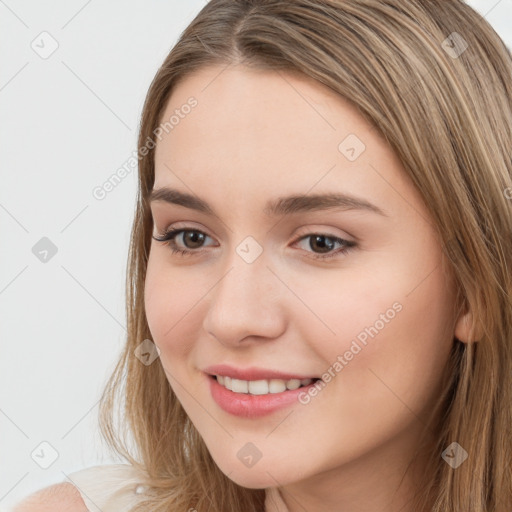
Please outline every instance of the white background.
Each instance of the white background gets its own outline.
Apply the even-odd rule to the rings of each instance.
[[[135,169],[101,201],[93,197],[92,190],[105,182],[136,151],[136,137],[143,101],[151,80],[182,30],[205,4],[205,0],[130,1],[57,0],[42,2],[15,0],[0,0],[0,152],[2,156],[0,196],[0,507],[8,507],[36,489],[66,479],[66,474],[91,465],[115,462],[101,443],[96,427],[99,395],[125,339],[124,296],[124,277],[137,182]],[[469,2],[489,21],[512,49],[512,0],[475,0]],[[59,43],[56,51],[45,60],[30,47],[45,30]],[[45,236],[57,247],[57,253],[44,264],[33,254],[32,247]],[[57,451],[58,457],[48,469],[40,468],[32,458],[44,461],[52,451],[38,445],[45,440]],[[51,40],[45,39],[45,48],[50,48]]]

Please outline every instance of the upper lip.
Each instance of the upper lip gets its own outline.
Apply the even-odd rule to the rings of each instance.
[[[238,368],[225,364],[219,364],[207,367],[203,371],[211,375],[217,375],[226,376],[237,379],[249,381],[260,380],[279,379],[284,380],[297,379],[299,380],[311,378],[316,380],[317,376],[295,374],[287,373],[270,369],[258,368],[259,367],[242,368]]]

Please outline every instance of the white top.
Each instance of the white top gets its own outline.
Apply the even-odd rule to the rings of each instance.
[[[144,488],[142,474],[130,464],[111,464],[86,468],[68,475],[70,481],[78,489],[87,508],[91,512],[123,512],[143,498]],[[277,488],[270,488],[266,490],[265,512],[289,512]]]

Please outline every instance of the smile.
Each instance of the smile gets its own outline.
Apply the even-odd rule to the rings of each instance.
[[[253,419],[270,414],[284,408],[299,404],[302,408],[299,395],[306,392],[320,380],[316,378],[294,379],[262,379],[248,381],[220,375],[205,375],[211,396],[220,408],[232,415],[244,418]]]
[[[295,390],[301,387],[310,385],[315,380],[310,378],[304,379],[291,379],[287,380],[279,379],[272,379],[252,380],[250,381],[232,378],[228,376],[218,375],[214,375],[218,383],[225,388],[235,393],[258,395],[262,395],[280,393],[289,390]]]

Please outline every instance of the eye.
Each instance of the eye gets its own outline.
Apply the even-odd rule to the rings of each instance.
[[[201,252],[193,249],[198,249],[206,238],[211,238],[204,233],[196,229],[191,229],[176,228],[166,231],[162,237],[158,238],[153,236],[154,239],[164,243],[171,248],[172,253],[178,253],[183,256]],[[182,236],[182,244],[184,241],[185,249],[181,249],[177,246],[176,239],[180,233]],[[188,243],[191,245],[187,248]]]
[[[345,254],[356,246],[355,242],[345,240],[341,238],[327,234],[319,233],[312,233],[301,237],[293,243],[296,243],[305,240],[310,239],[308,246],[313,250],[312,257],[314,258],[323,260],[334,257],[338,255]],[[338,250],[334,251],[333,250],[336,244],[340,244],[341,246]],[[317,249],[321,253],[315,252]]]
[[[167,231],[160,237],[152,237],[156,240],[169,246],[173,254],[179,254],[183,256],[188,256],[204,252],[200,250],[206,238],[210,238],[208,235],[196,229],[191,229],[175,228]],[[338,237],[323,233],[311,233],[301,237],[294,241],[294,244],[307,239],[311,239],[308,245],[312,250],[311,254],[314,259],[324,260],[341,254],[345,254],[357,245],[355,242],[348,241]],[[180,239],[185,248],[183,249],[177,245],[176,239]],[[338,250],[333,251],[336,244],[342,245]]]

